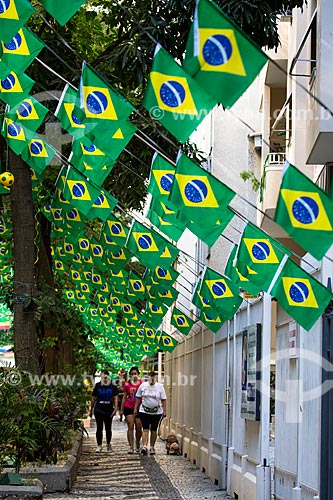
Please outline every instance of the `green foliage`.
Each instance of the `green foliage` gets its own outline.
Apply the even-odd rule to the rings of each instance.
[[[258,192],[261,187],[261,181],[257,179],[257,178],[255,175],[253,170],[246,170],[248,171],[243,171],[240,173],[240,177],[242,178],[244,182],[249,181],[250,181],[252,186],[252,190],[255,192]]]
[[[86,389],[73,380],[73,384],[64,385],[60,383],[53,387],[40,383],[36,380],[35,385],[28,375],[13,368],[0,371],[0,396],[1,400],[0,415],[0,424],[2,432],[2,438],[0,442],[0,467],[5,463],[14,463],[17,472],[24,463],[39,461],[49,463],[56,463],[58,459],[58,453],[63,453],[68,446],[68,442],[72,435],[73,430],[83,429],[80,419],[86,416],[87,403],[90,397]]]

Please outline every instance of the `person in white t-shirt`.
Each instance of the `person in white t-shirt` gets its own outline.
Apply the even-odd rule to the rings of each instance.
[[[150,431],[150,453],[151,455],[155,454],[155,448],[154,448],[157,436],[157,430],[160,420],[166,416],[166,395],[163,385],[156,381],[156,374],[153,370],[148,373],[148,381],[141,384],[136,393],[136,401],[134,411],[134,415],[138,414],[142,424],[142,442],[143,446],[141,450],[142,455],[148,455],[148,447],[149,429]]]

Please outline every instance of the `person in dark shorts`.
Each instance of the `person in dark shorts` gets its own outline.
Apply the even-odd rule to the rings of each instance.
[[[129,445],[128,454],[134,454],[134,426],[135,428],[136,452],[140,453],[140,443],[142,432],[141,420],[138,416],[134,417],[134,409],[136,401],[136,393],[143,381],[139,379],[139,371],[138,367],[134,366],[129,371],[130,380],[126,382],[123,388],[124,394],[120,412],[120,416],[124,415],[128,428],[127,433],[127,437]]]
[[[141,450],[142,455],[148,455],[148,447],[149,429],[150,431],[150,455],[155,454],[155,448],[154,448],[157,436],[157,430],[160,420],[166,416],[166,395],[163,385],[157,382],[157,377],[155,371],[150,371],[148,374],[148,381],[141,384],[136,393],[136,401],[134,411],[134,416],[139,415],[142,425],[142,442],[143,446]]]
[[[112,382],[108,371],[104,369],[101,373],[101,381],[96,384],[93,390],[92,395],[90,417],[94,411],[96,423],[96,435],[97,445],[96,452],[102,452],[103,431],[103,427],[105,427],[107,451],[111,451],[112,449],[111,445],[112,431],[112,420],[117,410],[118,404],[118,389]]]
[[[126,382],[126,374],[127,373],[122,370],[121,369],[118,373],[119,377],[119,386],[117,383],[118,389],[118,405],[119,417],[119,421],[123,421],[123,412],[121,411],[123,398],[124,394],[124,386]]]

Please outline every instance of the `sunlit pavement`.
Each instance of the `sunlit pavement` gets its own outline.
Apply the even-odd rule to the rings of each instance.
[[[230,498],[215,485],[193,465],[182,457],[166,454],[164,443],[158,439],[156,446],[156,455],[143,457],[138,454],[127,455],[128,446],[126,438],[126,425],[116,417],[113,423],[112,451],[107,453],[105,441],[101,454],[96,452],[95,428],[89,429],[89,437],[85,437],[77,479],[70,493],[45,494],[44,498],[48,500],[66,500],[73,499],[90,500],[94,499],[105,500],[111,499],[124,500],[184,500],[225,499]]]

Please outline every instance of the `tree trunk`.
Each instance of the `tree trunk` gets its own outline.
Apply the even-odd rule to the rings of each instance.
[[[23,160],[9,149],[9,169],[13,173],[15,181],[11,191],[13,230],[14,281],[14,350],[16,367],[34,373],[40,373],[38,338],[35,319],[35,309],[34,304],[31,300],[36,291],[34,258],[35,253],[34,244],[35,231],[34,208],[32,197],[32,188],[30,170]]]

